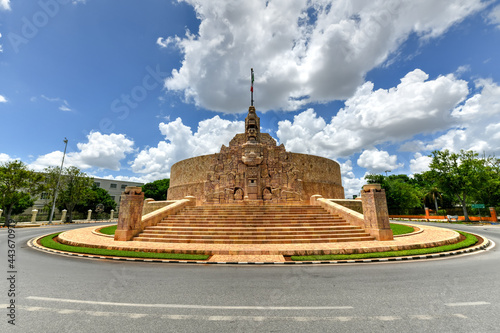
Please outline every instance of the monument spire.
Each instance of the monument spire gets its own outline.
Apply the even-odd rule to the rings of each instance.
[[[251,90],[250,88],[251,94],[251,106],[254,106],[253,91],[254,75],[253,68],[251,68]]]

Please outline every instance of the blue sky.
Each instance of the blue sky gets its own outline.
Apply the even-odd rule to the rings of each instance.
[[[255,71],[255,104],[261,118],[261,126],[289,150],[332,158],[341,164],[346,197],[358,193],[366,173],[412,174],[426,171],[431,151],[469,149],[500,156],[500,4],[496,1],[275,1],[174,1],[48,0],[30,1],[0,0],[0,162],[18,158],[37,170],[60,164],[65,136],[69,141],[66,165],[74,165],[93,176],[146,182],[168,177],[173,163],[189,157],[216,152],[236,134],[243,131],[243,122],[250,102],[249,85],[251,66]]]

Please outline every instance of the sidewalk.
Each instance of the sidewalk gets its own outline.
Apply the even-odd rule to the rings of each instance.
[[[42,226],[59,225],[65,225],[82,224],[103,223],[117,223],[119,219],[114,219],[112,220],[75,220],[71,223],[64,223],[60,221],[53,221],[52,224],[49,224],[49,221],[37,221],[36,223],[28,222],[17,222],[14,228],[21,228],[38,227]],[[0,228],[6,228],[5,224],[0,224]]]

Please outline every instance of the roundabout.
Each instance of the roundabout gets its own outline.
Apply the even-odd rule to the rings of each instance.
[[[395,236],[393,241],[380,243],[376,241],[368,242],[323,243],[297,244],[257,244],[259,245],[175,243],[133,242],[115,242],[112,236],[98,232],[102,227],[90,227],[71,230],[61,233],[57,238],[60,243],[83,248],[154,253],[197,254],[205,254],[210,256],[205,260],[181,260],[146,258],[133,258],[129,256],[77,253],[52,249],[42,246],[38,241],[47,235],[34,238],[29,241],[29,246],[41,251],[76,257],[112,260],[196,264],[230,264],[267,265],[342,264],[407,261],[442,258],[492,249],[494,243],[484,237],[477,235],[478,242],[471,246],[454,250],[434,253],[387,257],[377,257],[365,259],[323,260],[313,260],[293,261],[288,258],[295,255],[371,253],[417,249],[430,249],[449,244],[457,243],[461,236],[457,231],[432,226],[409,224],[416,230],[411,233]]]

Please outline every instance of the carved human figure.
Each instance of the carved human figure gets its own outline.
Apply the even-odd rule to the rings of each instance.
[[[234,200],[243,200],[243,194],[244,194],[242,189],[240,188],[239,188],[235,190],[234,196]]]
[[[267,201],[270,200],[272,200],[272,194],[269,188],[265,188],[263,191],[263,199]]]

